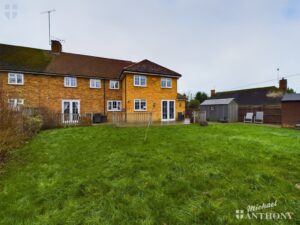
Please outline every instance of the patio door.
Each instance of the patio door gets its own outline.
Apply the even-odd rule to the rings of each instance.
[[[161,103],[161,120],[164,121],[174,121],[175,119],[175,101],[173,100],[162,100]]]
[[[80,101],[78,100],[62,100],[62,121],[65,123],[76,123],[79,121],[80,107]]]

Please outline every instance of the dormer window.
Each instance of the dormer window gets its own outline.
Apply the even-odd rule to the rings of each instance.
[[[161,87],[164,88],[172,88],[172,79],[170,78],[161,78]]]
[[[77,78],[75,77],[64,77],[64,86],[67,87],[77,87]]]
[[[119,81],[111,80],[110,81],[110,89],[119,89]]]
[[[134,86],[137,86],[146,87],[147,83],[147,79],[146,76],[138,75],[134,75]]]
[[[15,85],[24,85],[24,74],[16,73],[8,73],[8,84]]]

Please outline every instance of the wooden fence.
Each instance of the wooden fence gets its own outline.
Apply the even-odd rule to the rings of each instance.
[[[244,121],[244,116],[245,116],[247,112],[253,112],[255,116],[256,111],[260,111],[264,112],[264,123],[271,124],[281,124],[282,111],[281,110],[281,105],[268,105],[264,106],[239,106],[239,120],[240,122]]]
[[[196,110],[198,111],[193,111],[192,113],[193,123],[200,122],[206,122],[207,120],[206,115],[206,111],[202,111]]]
[[[145,124],[152,123],[152,113],[150,112],[136,112],[132,113],[122,112],[113,112],[112,115],[112,120],[113,124],[117,125],[128,124]]]

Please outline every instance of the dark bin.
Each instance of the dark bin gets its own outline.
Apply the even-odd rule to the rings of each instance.
[[[183,121],[184,119],[184,114],[182,112],[178,112],[178,121]]]
[[[101,123],[102,121],[102,114],[100,113],[96,113],[94,114],[93,115],[93,123]]]
[[[101,119],[102,124],[103,122],[107,122],[107,116],[103,115],[102,114]]]

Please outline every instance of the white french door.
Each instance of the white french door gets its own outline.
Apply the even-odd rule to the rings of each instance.
[[[161,103],[161,120],[164,121],[174,121],[175,119],[175,100],[162,100]]]
[[[76,123],[79,121],[80,109],[80,101],[78,100],[62,100],[62,121],[65,123]]]

